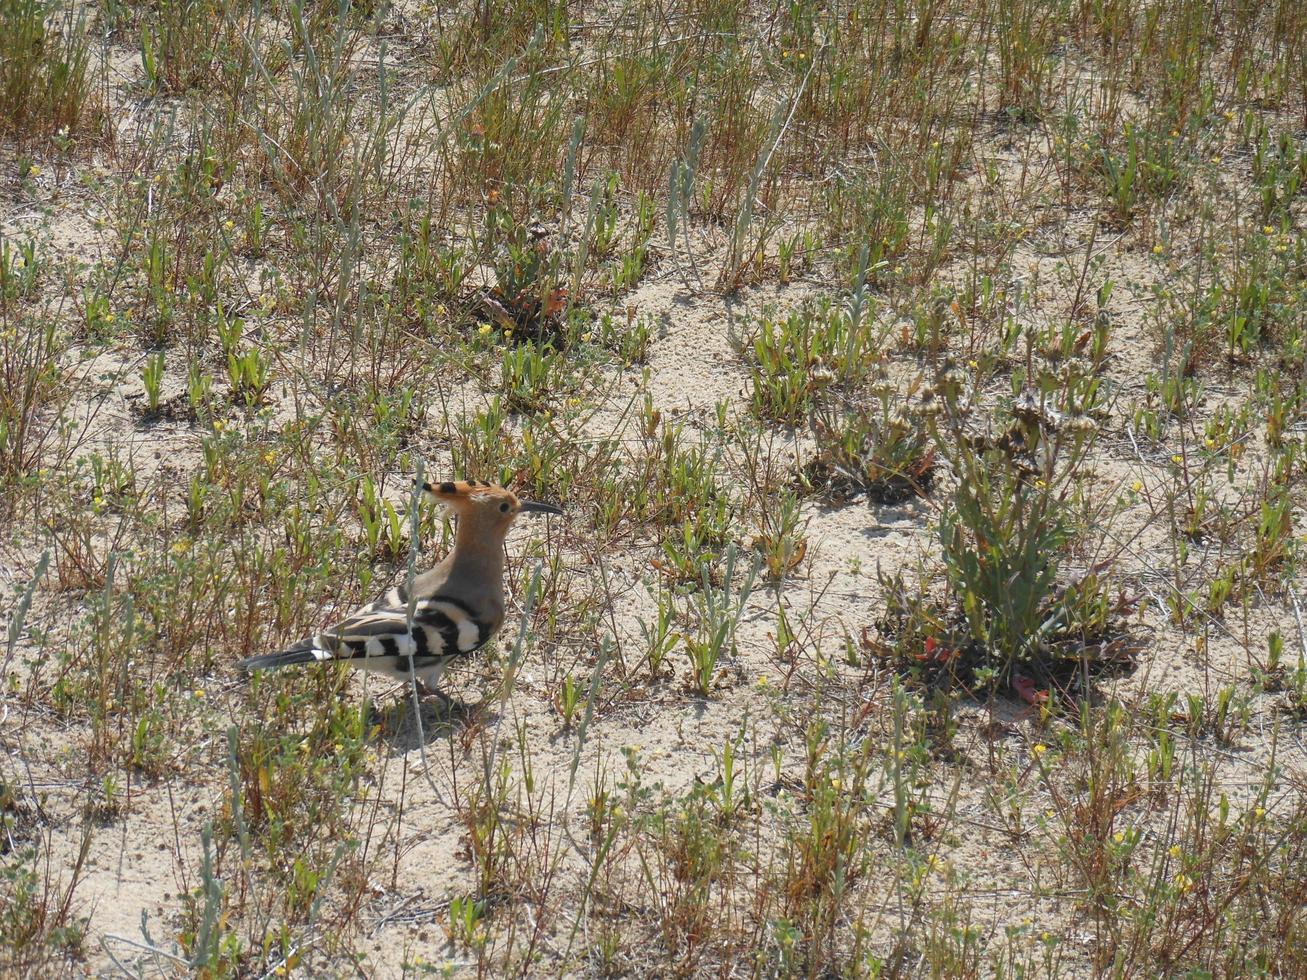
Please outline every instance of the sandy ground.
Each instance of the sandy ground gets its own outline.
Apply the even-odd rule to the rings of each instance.
[[[641,761],[643,783],[676,797],[718,777],[722,747],[739,736],[748,769],[767,770],[775,748],[785,757],[781,781],[759,780],[773,799],[802,767],[803,729],[784,704],[856,720],[859,737],[884,738],[890,672],[868,660],[851,667],[838,654],[876,626],[885,603],[877,578],[935,561],[934,518],[947,487],[946,473],[936,494],[899,503],[803,501],[804,562],[781,586],[760,585],[749,600],[732,657],[711,700],[687,692],[684,654],[669,655],[669,675],[620,692],[605,690],[584,738],[562,726],[550,693],[563,672],[588,680],[600,653],[593,634],[531,649],[508,699],[485,706],[475,727],[445,721],[426,705],[422,746],[404,693],[353,678],[340,696],[376,699],[380,729],[349,805],[366,853],[362,908],[346,922],[328,915],[295,943],[313,952],[298,964],[303,974],[347,975],[343,938],[359,953],[358,976],[401,977],[416,961],[471,963],[446,936],[449,903],[474,887],[461,806],[493,752],[512,758],[524,738],[541,818],[533,874],[560,883],[548,902],[525,901],[514,913],[541,945],[541,973],[596,941],[572,930],[576,906],[558,898],[581,893],[596,846],[584,831],[592,782],[624,773],[631,753]],[[87,614],[91,595],[63,571],[69,587],[39,589],[9,666],[13,688],[0,713],[0,744],[32,805],[20,824],[40,846],[53,881],[67,880],[89,835],[73,903],[87,922],[87,958],[70,972],[113,973],[117,962],[150,965],[142,929],[163,949],[172,950],[186,895],[198,887],[202,826],[227,816],[226,728],[249,725],[236,651],[212,650],[213,674],[193,677],[193,692],[169,692],[169,710],[187,713],[168,773],[129,776],[111,813],[95,811],[104,789],[87,771],[88,721],[16,692],[48,680],[27,658],[74,640],[68,624]],[[1093,458],[1095,499],[1125,501],[1099,530],[1123,590],[1149,600],[1129,625],[1142,642],[1134,670],[1099,684],[1096,697],[1136,705],[1166,692],[1212,698],[1227,684],[1247,693],[1270,631],[1300,636],[1292,596],[1268,596],[1221,619],[1202,613],[1200,630],[1176,628],[1160,604],[1180,581],[1194,581],[1221,552],[1219,544],[1194,545],[1180,565],[1160,514],[1172,445],[1140,447],[1126,433],[1127,413],[1159,359],[1145,320],[1144,288],[1166,274],[1135,235],[1090,237],[1088,213],[1055,211],[1019,253],[1013,275],[1042,283],[1026,318],[1033,322],[1064,314],[1075,288],[1057,270],[1078,269],[1088,248],[1106,260],[1096,274],[1119,282],[1107,310],[1114,330],[1104,380],[1112,409]],[[1012,695],[957,705],[951,755],[932,766],[930,796],[948,817],[947,831],[927,845],[965,884],[970,922],[993,936],[1025,917],[1064,936],[1069,952],[1062,976],[1091,975],[1093,935],[1078,909],[1078,885],[1056,879],[1055,833],[1031,824],[1015,835],[992,796],[998,774],[1015,767],[1027,811],[1052,815],[1060,804],[1037,785],[1031,748],[1053,739],[1038,711]],[[733,340],[763,308],[794,306],[820,289],[815,282],[747,288],[731,296],[700,288],[665,262],[619,302],[658,324],[646,367],[607,370],[585,434],[631,439],[628,398],[646,391],[662,417],[684,423],[690,435],[711,431],[719,403],[731,418],[746,413],[748,373]],[[184,419],[140,422],[142,351],[124,346],[94,351],[74,345],[66,354],[76,391],[62,411],[76,433],[76,456],[113,454],[171,507],[199,467],[201,431]],[[522,522],[507,543],[519,611],[529,549],[543,544],[569,582],[605,594],[600,618],[632,659],[657,608],[656,542],[638,541],[613,549],[592,537],[584,514],[570,522]],[[1270,813],[1293,808],[1307,770],[1301,727],[1281,724],[1278,695],[1251,693],[1247,725],[1230,745],[1194,739],[1182,751],[1213,766],[1234,805],[1244,803],[1274,764]],[[0,196],[0,231],[8,239],[37,234],[54,262],[87,266],[113,255],[115,244],[94,225],[101,211],[79,165],[40,177],[30,195],[11,181]],[[0,597],[11,606],[31,575],[41,546],[39,536],[11,527],[0,552]],[[475,704],[501,677],[518,618],[512,611],[496,651],[451,677],[450,695]],[[792,472],[811,448],[805,432],[776,431],[769,446],[777,470]],[[494,391],[472,380],[453,387],[445,403],[451,415],[477,411]],[[1163,840],[1159,812],[1138,801],[1124,811],[1121,823]],[[1246,377],[1229,375],[1210,384],[1204,414],[1245,389]],[[1224,497],[1238,501],[1265,447],[1254,446]],[[889,902],[894,883],[873,878],[859,883],[873,908]],[[782,605],[798,638],[790,650],[777,651],[777,607]],[[284,424],[296,416],[283,384],[267,424]],[[756,831],[760,844],[783,839],[783,822],[764,815]],[[922,369],[915,354],[892,352],[890,366],[906,375]],[[55,287],[46,291],[62,316],[72,316],[72,297]],[[432,438],[423,449],[432,466],[448,463],[447,449]],[[719,247],[705,234],[699,264],[715,269]],[[889,854],[893,838],[882,826],[865,846]],[[173,375],[164,387],[164,401],[184,398],[184,379]],[[1010,164],[1000,141],[992,139],[979,152]],[[397,468],[386,493],[402,503],[404,480]],[[882,939],[896,928],[888,916],[871,930]],[[650,967],[636,957],[625,964],[631,976]],[[165,957],[152,963],[164,974],[179,968]]]

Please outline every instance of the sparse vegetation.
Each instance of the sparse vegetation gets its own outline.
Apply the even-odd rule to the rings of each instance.
[[[984,0],[571,4],[0,0],[0,863],[0,974],[275,975],[1306,976],[1307,630],[1303,582],[1307,467],[1307,7],[1300,3]],[[324,666],[245,679],[231,665],[310,633],[450,547],[449,524],[409,508],[415,472],[491,479],[567,505],[566,522],[520,525],[508,550],[509,624],[484,653],[446,676],[452,707]]]

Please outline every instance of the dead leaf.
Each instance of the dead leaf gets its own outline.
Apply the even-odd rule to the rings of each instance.
[[[1034,680],[1026,675],[1014,672],[1012,676],[1012,687],[1023,700],[1032,705],[1041,704],[1049,699],[1049,691],[1037,689]]]

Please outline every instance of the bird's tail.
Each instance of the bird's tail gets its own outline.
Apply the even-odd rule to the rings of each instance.
[[[328,655],[321,650],[312,639],[306,639],[280,652],[246,658],[238,662],[235,666],[248,672],[267,669],[274,669],[293,665],[318,662]]]

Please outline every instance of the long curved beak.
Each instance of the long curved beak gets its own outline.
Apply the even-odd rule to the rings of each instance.
[[[527,500],[520,500],[520,510],[524,512],[547,513],[545,514],[564,515],[563,509],[554,505],[537,501]]]

